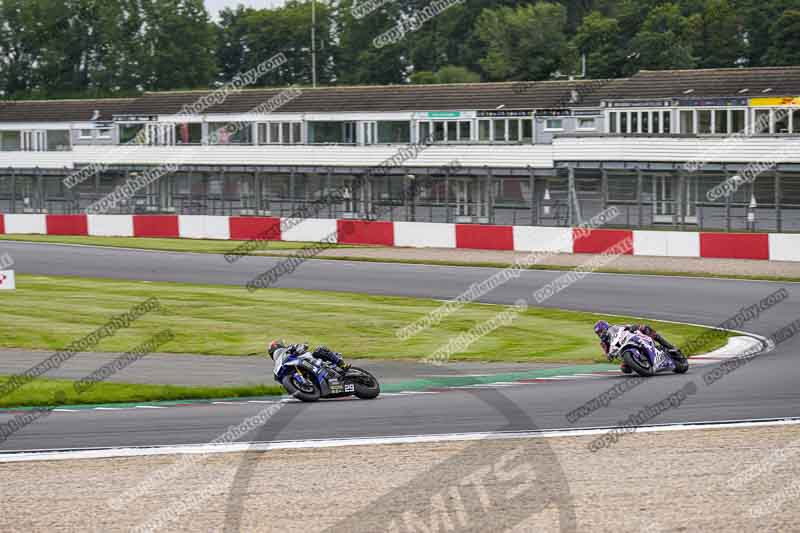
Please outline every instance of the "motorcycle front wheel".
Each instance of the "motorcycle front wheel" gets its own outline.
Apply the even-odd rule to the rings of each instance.
[[[650,377],[655,375],[656,373],[653,368],[653,366],[646,354],[644,354],[640,351],[635,349],[628,349],[623,354],[623,358],[624,362],[638,374],[644,377]]]
[[[675,364],[674,373],[681,374],[686,373],[689,369],[689,363],[685,356],[684,357],[681,353],[680,357],[672,357]]]
[[[283,378],[281,382],[284,387],[290,395],[304,402],[315,402],[319,400],[321,395],[321,392],[317,384],[306,377],[305,379],[306,383],[304,384],[298,383],[295,378],[296,374],[292,373]]]
[[[361,399],[375,399],[380,393],[380,386],[378,380],[370,373],[365,370],[355,367],[351,367],[348,371],[347,376],[348,380],[352,382],[355,390],[354,392],[355,396]]]

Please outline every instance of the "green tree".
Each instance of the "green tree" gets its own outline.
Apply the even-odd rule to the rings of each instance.
[[[637,67],[652,70],[693,68],[696,64],[696,60],[692,55],[689,20],[682,14],[679,5],[668,3],[657,7],[650,12],[639,31],[631,42],[630,47]]]
[[[566,10],[562,5],[543,2],[539,2],[533,5],[521,6],[515,9],[505,7],[484,10],[477,21],[476,32],[479,38],[486,46],[486,54],[479,62],[487,78],[494,80],[539,80],[548,78],[558,69],[567,53],[566,25],[567,21]]]
[[[48,31],[47,43],[40,50],[38,66],[41,92],[52,97],[93,97],[135,92],[141,81],[141,49],[137,42],[142,23],[135,1],[119,0],[108,2],[98,2],[94,0],[64,0],[48,10],[41,19]]]
[[[215,58],[215,31],[202,0],[142,0],[142,11],[143,25],[140,43],[142,50],[141,68],[143,73],[142,85],[144,89],[155,90],[204,87],[209,86],[216,76],[217,65]]]
[[[18,97],[32,92],[37,86],[36,81],[41,49],[46,39],[46,31],[42,31],[37,23],[50,6],[40,0],[1,0],[0,5],[0,68],[0,89],[4,97]]]
[[[771,45],[765,55],[765,63],[773,66],[800,65],[800,10],[786,10],[775,22],[770,33],[772,38]]]
[[[337,30],[336,39],[338,45],[334,54],[336,83],[351,85],[358,84],[397,84],[406,82],[407,73],[410,69],[410,60],[412,41],[408,39],[379,48],[375,47],[373,42],[376,37],[395,26],[401,15],[400,2],[391,2],[384,4],[375,11],[361,18],[355,18],[353,11],[353,0],[341,0],[333,14]]]
[[[731,0],[732,4],[741,15],[742,23],[742,30],[746,43],[746,65],[753,67],[765,65],[768,49],[773,45],[772,36],[773,25],[787,9],[797,9],[797,0]]]
[[[435,73],[428,71],[421,71],[414,73],[410,77],[412,84],[445,84],[468,83],[480,83],[480,75],[463,67],[449,65],[442,68]]]
[[[701,68],[735,67],[746,55],[745,39],[742,33],[741,15],[729,0],[701,0],[698,11],[689,16],[689,27],[692,49],[692,55],[698,59],[696,67]]]
[[[313,79],[312,68],[311,37],[312,5],[309,0],[290,0],[283,6],[271,9],[253,9],[240,7],[236,10],[224,10],[221,14],[221,20],[217,35],[220,81],[230,80],[240,73],[253,68],[279,53],[284,53],[288,62],[260,77],[256,85],[267,86],[280,86],[288,84],[311,85]],[[329,3],[317,0],[317,21],[316,32],[318,81],[323,84],[328,83],[335,79],[335,65],[333,59],[332,9]]]
[[[619,23],[615,18],[608,17],[596,11],[585,17],[571,42],[571,47],[575,52],[574,57],[585,54],[587,58],[587,76],[593,78],[610,78],[622,76],[626,49]]]
[[[246,23],[247,14],[251,11],[240,4],[236,9],[226,8],[219,13],[219,22],[216,27],[217,35],[217,49],[216,56],[218,63],[218,75],[221,82],[226,82],[234,78],[236,74],[242,72],[246,63],[247,50],[245,44],[245,39],[248,29]]]
[[[439,84],[468,83],[476,83],[480,82],[480,75],[467,69],[468,68],[452,65],[447,65],[439,70],[437,73],[437,79]]]
[[[429,71],[424,70],[413,73],[410,77],[411,84],[421,85],[439,84],[439,82],[436,73]]]

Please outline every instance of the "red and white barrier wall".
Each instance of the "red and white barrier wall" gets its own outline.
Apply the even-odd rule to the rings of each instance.
[[[590,230],[564,228],[507,226],[318,219],[295,220],[270,217],[242,217],[183,215],[74,215],[8,214],[0,216],[0,234],[34,234],[243,240],[262,239],[305,242],[331,241],[336,243],[428,248],[446,248],[600,254],[629,239],[633,243],[628,253],[641,256],[724,258],[784,261],[800,261],[800,234],[678,232],[598,229]]]

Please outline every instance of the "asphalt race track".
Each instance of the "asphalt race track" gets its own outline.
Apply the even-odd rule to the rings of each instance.
[[[491,388],[460,389],[432,395],[385,396],[375,401],[331,401],[310,405],[286,403],[271,420],[270,441],[540,429],[580,428],[616,425],[645,406],[662,400],[694,380],[698,391],[678,407],[660,414],[652,423],[670,423],[775,418],[800,416],[800,339],[794,337],[708,387],[701,376],[709,370],[695,366],[686,376],[666,375],[656,377],[572,425],[564,415],[628,377],[614,374],[596,379]],[[791,297],[744,326],[747,332],[767,336],[800,318],[800,284],[686,278],[593,274],[550,299],[544,306],[712,325],[720,324],[745,306],[751,305],[784,286]],[[190,408],[54,413],[11,436],[0,451],[208,443],[233,425],[267,407],[262,404],[243,403],[195,406]],[[102,248],[3,242],[2,247],[14,257],[17,273],[217,284],[241,285],[276,264],[280,258],[244,258],[230,266],[221,255],[137,251]],[[312,260],[280,280],[278,287],[344,291],[448,299],[492,275],[495,269]],[[487,295],[481,302],[509,304],[532,293],[564,273],[530,270]],[[499,392],[531,418],[501,413],[490,406]],[[5,422],[14,415],[0,412],[0,422]]]

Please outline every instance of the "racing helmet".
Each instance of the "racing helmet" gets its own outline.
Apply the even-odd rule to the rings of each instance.
[[[598,337],[602,337],[607,334],[608,330],[609,330],[610,326],[608,322],[604,320],[601,320],[596,323],[594,327],[594,331]]]
[[[274,361],[274,355],[277,350],[286,347],[284,340],[274,340],[269,344],[267,352]]]

